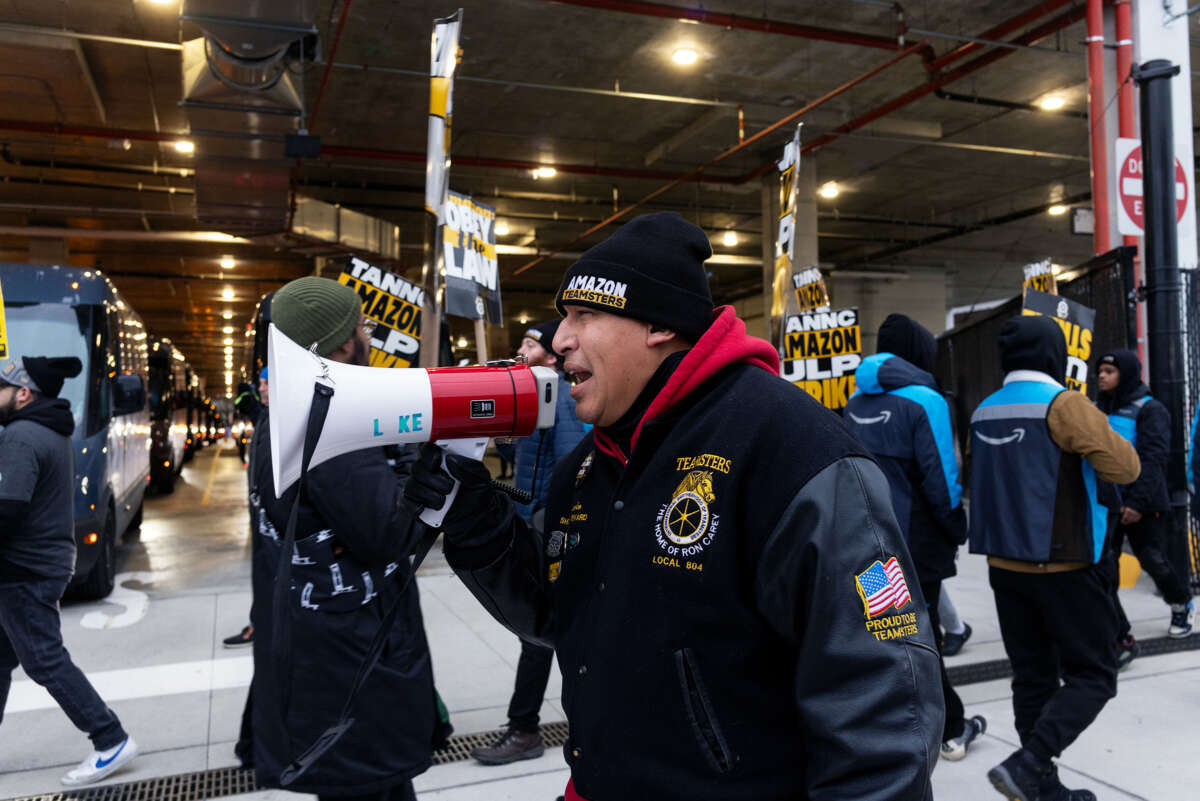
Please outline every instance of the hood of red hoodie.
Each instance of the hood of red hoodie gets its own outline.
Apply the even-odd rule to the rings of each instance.
[[[733,306],[722,306],[714,309],[712,323],[704,335],[687,353],[666,384],[650,404],[631,438],[631,451],[635,446],[641,431],[647,423],[664,415],[706,381],[729,366],[740,363],[756,366],[775,375],[779,375],[779,356],[775,349],[765,340],[747,334],[744,321],[737,317]],[[598,447],[625,463],[627,459],[602,429],[596,429],[595,440]]]

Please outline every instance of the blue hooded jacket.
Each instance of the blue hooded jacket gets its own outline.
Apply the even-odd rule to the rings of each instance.
[[[921,582],[939,581],[954,575],[956,547],[965,541],[967,529],[949,409],[932,375],[896,355],[884,352],[865,358],[856,371],[857,390],[846,406],[844,419],[880,464],[890,484],[895,515],[906,537]]]

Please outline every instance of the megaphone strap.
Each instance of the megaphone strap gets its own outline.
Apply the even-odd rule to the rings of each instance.
[[[290,699],[287,665],[291,655],[291,618],[287,606],[291,576],[291,559],[287,557],[294,547],[299,508],[304,489],[304,482],[315,447],[320,437],[334,391],[329,385],[316,380],[307,423],[296,496],[287,523],[274,589],[272,652],[281,699],[280,710],[283,727],[286,732],[286,713]],[[404,594],[415,577],[417,569],[432,547],[438,536],[437,529],[428,528],[414,550],[411,568],[393,602],[376,630],[367,652],[360,664],[337,721],[329,727],[302,753],[281,771],[279,779],[281,787],[287,787],[299,778],[350,729],[354,722],[351,713],[356,697],[379,660],[403,602]],[[413,526],[422,525],[414,517]]]

